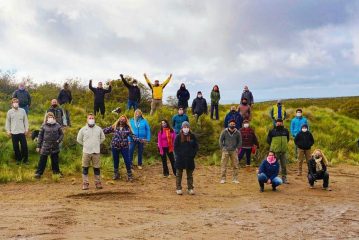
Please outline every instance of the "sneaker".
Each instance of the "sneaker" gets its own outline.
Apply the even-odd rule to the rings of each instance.
[[[133,180],[133,176],[128,176],[127,181],[129,182],[133,182],[134,178]]]
[[[328,187],[324,188],[326,187],[324,187],[321,189],[327,191],[331,191],[333,190]]]
[[[251,166],[251,165],[246,164],[246,166],[247,168]]]
[[[119,180],[120,178],[120,177],[119,173],[114,173],[113,177],[111,178],[114,180]]]
[[[225,184],[226,182],[223,178],[220,182],[220,184]]]
[[[89,182],[83,182],[82,186],[82,190],[89,190]]]
[[[188,194],[190,195],[194,195],[195,193],[193,189],[189,189],[191,190],[188,190]]]
[[[284,184],[289,184],[289,182],[286,177],[287,176],[282,176],[283,185]]]
[[[239,184],[239,181],[237,180],[233,180],[232,183],[237,184]]]
[[[169,178],[169,175],[163,175],[163,178]]]
[[[34,178],[39,179],[41,178],[41,175],[40,174],[36,174],[35,173]]]
[[[182,195],[183,194],[182,190],[176,190],[176,194],[178,195]]]
[[[314,189],[314,185],[310,185],[309,187],[310,189]]]
[[[98,181],[96,182],[95,183],[96,189],[102,189],[103,188],[101,183],[102,182]]]
[[[142,166],[137,166],[138,169],[141,170],[143,169]]]

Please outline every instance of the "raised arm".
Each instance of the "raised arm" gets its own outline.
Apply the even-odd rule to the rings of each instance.
[[[92,84],[92,80],[89,80],[89,89],[94,92],[95,92],[95,88],[93,88]]]
[[[150,78],[149,80],[145,72],[144,74],[144,77],[148,85],[152,90],[153,86],[150,80]]]
[[[172,77],[172,75],[171,73],[167,79],[166,79],[164,83],[162,83],[162,87],[165,88],[166,86],[170,81]]]
[[[106,94],[111,92],[112,90],[112,81],[110,81],[109,86],[109,88],[104,91]]]
[[[124,84],[127,88],[130,88],[131,86],[123,76],[123,74],[120,74],[121,79]]]

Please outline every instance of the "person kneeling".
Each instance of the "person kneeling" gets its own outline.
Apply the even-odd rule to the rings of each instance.
[[[313,152],[312,157],[308,162],[308,181],[310,185],[310,188],[314,188],[314,184],[317,180],[322,179],[323,179],[323,190],[325,190],[332,191],[329,187],[329,174],[327,171],[328,162],[327,159],[320,149],[318,149]]]
[[[276,192],[276,187],[282,184],[283,183],[282,179],[278,177],[280,167],[274,152],[270,151],[268,154],[267,158],[262,162],[258,170],[258,180],[260,187],[260,192],[264,192],[264,183],[271,184],[272,186],[272,190]]]

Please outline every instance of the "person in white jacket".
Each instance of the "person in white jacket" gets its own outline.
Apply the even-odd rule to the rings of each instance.
[[[87,116],[87,124],[81,128],[77,136],[77,142],[83,146],[82,166],[83,172],[82,170],[83,183],[82,190],[89,190],[88,172],[91,162],[94,171],[95,179],[95,183],[96,189],[102,189],[100,174],[100,169],[101,165],[100,158],[100,147],[101,143],[105,140],[105,135],[103,131],[100,127],[95,124],[95,117],[92,113]]]

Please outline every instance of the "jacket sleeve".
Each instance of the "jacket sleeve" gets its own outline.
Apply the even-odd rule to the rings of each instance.
[[[207,102],[204,98],[204,111],[207,115],[208,111],[208,107]]]
[[[7,132],[11,132],[11,124],[10,115],[8,112],[6,118],[5,128]]]
[[[37,148],[41,148],[43,143],[44,133],[44,127],[42,126],[39,133],[38,138]]]
[[[308,171],[310,175],[314,177],[314,172],[312,166],[312,162],[314,161],[312,157],[307,163],[308,167]]]
[[[299,140],[300,136],[300,133],[299,133],[295,136],[294,141],[295,145],[298,145]]]
[[[89,84],[89,89],[93,92],[95,93],[95,88],[93,88],[92,83],[92,81],[90,81]]]
[[[272,182],[274,178],[278,176],[280,167],[279,168],[279,164],[276,165],[278,166],[276,166],[274,174],[270,177],[270,179]]]
[[[153,88],[153,86],[150,80],[150,78],[149,80],[145,74],[145,79],[148,85],[152,90]]]
[[[180,90],[178,90],[176,96],[179,101],[180,95]]]
[[[309,145],[313,146],[315,142],[312,134],[310,132],[310,142],[311,144]]]
[[[104,93],[111,93],[112,89],[112,88],[111,84],[108,89],[104,90]]]
[[[164,89],[170,81],[172,77],[171,74],[165,81],[165,82],[161,84],[163,88]]]
[[[79,129],[81,130],[78,132],[77,138],[77,142],[81,145],[83,145],[83,129]]]
[[[127,88],[130,88],[132,86],[126,81],[125,77],[124,79],[122,75],[121,78],[121,79],[124,84]]]
[[[186,100],[187,102],[190,98],[190,92],[187,90],[186,89],[187,95]]]
[[[255,133],[253,131],[253,137],[254,143],[257,147],[258,148],[259,148],[259,144],[258,139]]]
[[[146,134],[146,138],[148,142],[150,141],[151,137],[151,131],[148,121],[147,123],[147,119],[145,122]]]
[[[229,115],[230,114],[227,114],[224,121],[224,128],[227,128],[228,127]]]
[[[73,98],[72,97],[72,93],[73,92],[69,91],[69,102],[71,105]]]
[[[113,127],[111,126],[103,129],[104,134],[109,134],[114,132]]]
[[[294,138],[295,137],[294,132],[295,131],[294,128],[294,122],[295,118],[291,120],[290,129],[291,134]]]
[[[263,160],[259,167],[258,172],[258,174],[264,173],[264,163],[265,159],[264,162]]]
[[[197,139],[195,135],[193,133],[192,135],[192,141],[193,145],[192,145],[194,153],[194,157],[196,156],[199,149],[199,147]]]
[[[218,94],[218,102],[221,98],[220,92],[219,91]]]
[[[267,142],[270,146],[271,145],[272,139],[272,131],[269,131],[267,138]]]
[[[252,92],[250,92],[250,100],[253,105],[254,102],[254,98]]]
[[[177,135],[174,142],[174,150],[176,157],[177,160],[179,158],[181,154],[180,153],[181,137],[180,135]]]
[[[163,152],[162,146],[161,135],[161,131],[159,131],[157,137],[158,135],[157,141],[157,143],[161,156]]]
[[[194,116],[195,112],[196,104],[196,99],[194,99],[192,103],[192,113]]]
[[[223,130],[220,136],[219,141],[219,146],[221,150],[223,149],[224,145],[224,136],[225,130]]]
[[[59,141],[59,143],[63,141],[64,135],[63,131],[61,127],[59,127],[58,129],[59,135],[58,143]]]

